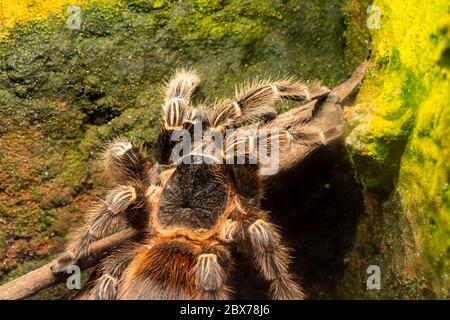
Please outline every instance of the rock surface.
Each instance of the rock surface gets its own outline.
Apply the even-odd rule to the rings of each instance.
[[[2,4],[5,13],[0,52],[0,232],[0,284],[43,264],[63,247],[68,230],[81,222],[82,212],[107,190],[107,181],[102,178],[99,157],[103,143],[117,135],[124,135],[148,148],[150,159],[160,119],[161,83],[179,66],[195,66],[202,75],[203,83],[196,101],[231,95],[236,84],[254,77],[294,75],[306,81],[319,80],[331,87],[345,80],[365,56],[368,35],[367,18],[372,19],[374,11],[367,16],[368,1],[339,0],[328,3],[319,0],[305,1],[190,0],[181,2],[140,0],[93,0],[75,1],[80,7],[80,30],[67,27],[74,13],[66,9],[74,1],[36,1],[32,11],[12,9],[13,0]],[[296,249],[295,272],[302,276],[306,290],[311,298],[398,298],[447,297],[449,285],[449,152],[449,8],[445,1],[378,1],[374,3],[381,9],[381,29],[371,29],[373,65],[353,106],[345,110],[350,130],[345,143],[319,152],[283,180],[273,182],[265,206],[273,211],[274,219],[282,226],[289,244]],[[383,278],[380,290],[366,290],[367,268],[378,264]],[[61,285],[37,296],[60,298],[72,295]],[[241,293],[241,298],[252,297],[255,290]],[[280,111],[288,109],[290,104],[278,105]],[[272,199],[283,199],[283,205],[278,204]]]
[[[367,295],[371,297],[385,297],[387,291],[388,296],[402,298],[448,298],[450,285],[450,191],[449,187],[450,169],[448,161],[450,154],[450,82],[449,78],[450,36],[450,8],[447,1],[374,1],[382,13],[381,28],[371,30],[372,39],[373,66],[357,98],[356,105],[348,111],[348,118],[351,130],[346,140],[351,160],[365,191],[366,214],[359,224],[355,249],[351,258],[353,262],[346,273],[346,286],[359,286],[360,279],[355,278],[355,274],[364,275],[364,267],[372,262],[380,266],[383,277],[384,289]],[[350,288],[343,287],[344,291],[352,292]]]

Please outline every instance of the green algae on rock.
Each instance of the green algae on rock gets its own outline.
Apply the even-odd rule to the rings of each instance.
[[[362,234],[355,258],[365,262],[377,261],[385,272],[385,284],[390,287],[388,297],[414,298],[425,297],[448,298],[450,285],[450,241],[449,166],[448,162],[450,149],[450,92],[449,67],[445,64],[450,38],[450,8],[447,1],[375,1],[382,13],[382,26],[380,30],[372,30],[373,42],[373,67],[348,118],[352,129],[347,139],[350,155],[359,179],[366,189],[368,203],[376,196],[378,208],[373,209],[378,218],[368,216],[362,224],[379,224],[373,227],[381,238],[373,242]],[[367,245],[374,245],[378,251],[375,255],[365,252]],[[362,267],[355,266],[347,274],[363,274]],[[371,295],[386,298],[384,290]]]

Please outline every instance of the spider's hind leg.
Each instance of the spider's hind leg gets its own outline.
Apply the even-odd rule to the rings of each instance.
[[[196,263],[194,269],[193,268],[196,289],[195,290],[195,298],[201,300],[229,300],[231,291],[226,284],[228,274],[227,270],[222,266],[227,264],[227,258],[224,258],[223,254],[216,252],[212,253],[201,253],[196,259]]]
[[[266,279],[270,282],[270,289],[272,298],[278,300],[302,300],[305,296],[301,287],[295,282],[292,275],[288,270],[291,260],[288,248],[281,243],[281,238],[274,226],[262,219],[258,219],[248,227],[248,233],[250,240],[255,265],[262,275]]]
[[[122,248],[105,259],[100,266],[101,276],[97,279],[90,295],[93,296],[98,300],[112,300],[116,299],[117,294],[119,287],[122,274],[132,259],[135,253],[137,246],[137,242],[133,245],[126,245]]]

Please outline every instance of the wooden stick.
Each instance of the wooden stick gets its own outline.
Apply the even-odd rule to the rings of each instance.
[[[55,276],[50,269],[54,262],[49,263],[10,282],[0,286],[0,300],[15,300],[24,299],[33,295],[44,289],[61,282],[68,278],[71,274]],[[80,269],[84,270],[96,265],[107,253],[115,249],[128,240],[134,240],[142,237],[142,232],[131,229],[127,229],[100,240],[92,244],[90,248],[90,252],[89,256],[81,260],[79,264]]]
[[[346,81],[337,87],[332,90],[329,96],[332,97],[336,97],[337,99],[336,103],[340,103],[353,94],[357,88],[361,83],[370,65],[371,61],[367,59],[355,70],[350,78]]]

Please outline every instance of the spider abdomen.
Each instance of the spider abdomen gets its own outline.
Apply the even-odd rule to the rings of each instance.
[[[135,299],[139,300],[170,299],[190,299],[194,294],[194,277],[191,271],[195,264],[195,248],[184,241],[162,239],[159,241],[155,239],[156,244],[143,246],[138,250],[133,260],[124,272],[123,285],[118,295],[119,299]]]

